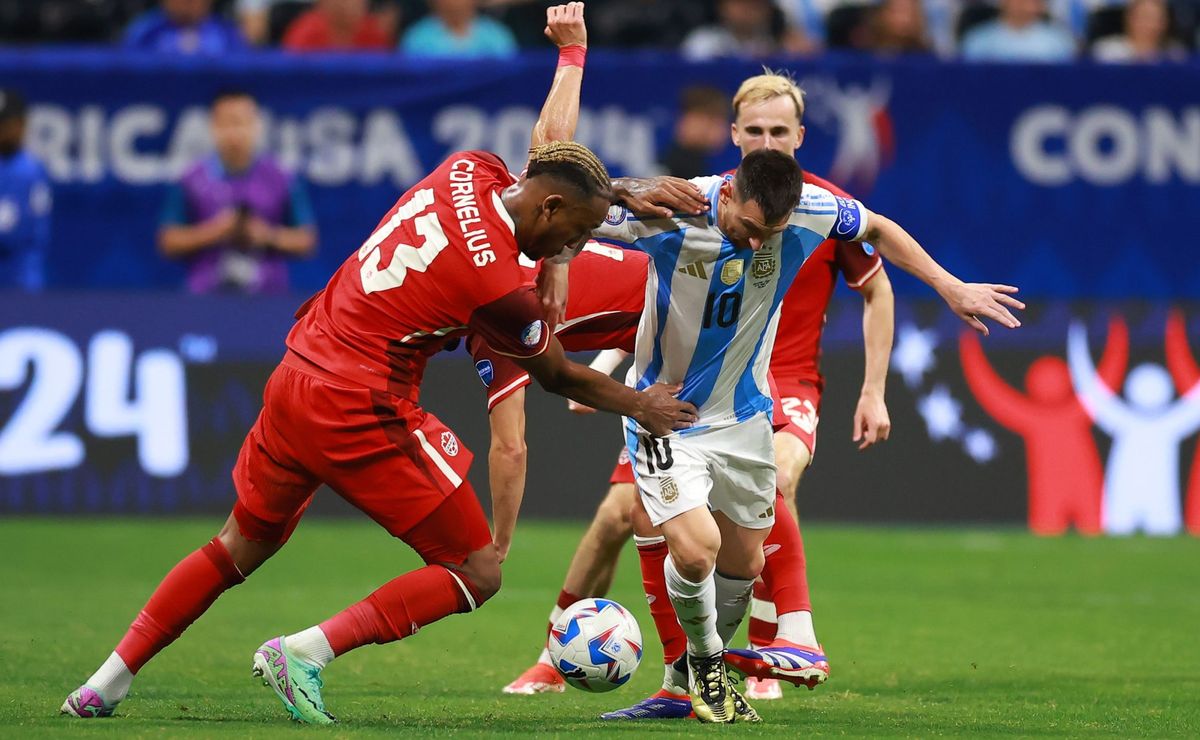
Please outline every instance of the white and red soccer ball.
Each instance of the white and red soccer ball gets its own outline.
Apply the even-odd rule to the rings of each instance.
[[[551,628],[547,647],[554,666],[570,685],[589,692],[607,692],[625,684],[637,669],[642,655],[642,639],[640,629],[634,617],[623,607],[615,601],[599,598],[588,598],[575,603],[565,610]]]

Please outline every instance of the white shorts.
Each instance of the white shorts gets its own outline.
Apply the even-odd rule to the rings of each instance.
[[[657,439],[629,419],[625,419],[626,443],[633,465],[636,483],[647,513],[655,526],[683,513],[702,506],[724,513],[734,523],[750,529],[763,529],[773,526],[776,485],[776,472],[771,422],[768,415],[762,414],[740,423],[686,434],[675,433]]]

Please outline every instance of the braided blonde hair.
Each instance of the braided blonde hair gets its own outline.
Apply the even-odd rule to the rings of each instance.
[[[605,195],[610,191],[611,181],[608,171],[602,161],[587,147],[574,141],[555,141],[531,148],[526,176],[532,178],[542,174],[555,176],[576,186],[586,195]]]

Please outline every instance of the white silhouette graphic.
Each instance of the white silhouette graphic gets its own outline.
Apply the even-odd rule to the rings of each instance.
[[[1125,385],[1125,400],[1118,396],[1099,379],[1091,357],[1085,328],[1078,322],[1073,322],[1068,333],[1068,361],[1075,389],[1081,403],[1096,423],[1113,441],[1106,467],[1102,516],[1103,529],[1110,534],[1126,535],[1141,530],[1152,535],[1170,535],[1179,532],[1182,525],[1179,480],[1179,444],[1200,426],[1200,382],[1172,404],[1174,392],[1171,377],[1162,366],[1144,363],[1130,372]]]
[[[880,115],[884,113],[891,94],[891,82],[884,78],[874,78],[868,87],[860,85],[841,86],[833,79],[821,77],[804,80],[804,89],[811,99],[805,115],[823,127],[837,131],[837,149],[828,173],[831,180],[857,191],[868,192],[873,186],[883,165],[884,154],[878,126]]]

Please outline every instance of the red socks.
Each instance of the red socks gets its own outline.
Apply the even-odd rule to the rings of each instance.
[[[552,612],[552,618],[548,620],[547,633],[548,637],[555,621],[563,611],[575,603],[585,598],[564,589],[560,593],[556,603],[556,607]]]
[[[637,548],[645,592],[649,602],[649,608],[658,634],[663,646],[664,662],[668,664],[673,663],[686,651],[686,636],[679,624],[674,608],[667,593],[664,566],[668,551],[666,542],[660,538],[655,538],[648,541],[638,541]]]
[[[774,619],[763,619],[764,616],[775,616],[792,612],[812,610],[806,572],[806,564],[802,537],[797,524],[786,505],[781,494],[777,492],[775,507],[775,525],[763,545],[767,555],[760,582],[754,584],[753,598],[758,601],[773,603],[775,615],[755,615],[756,607],[752,602],[749,631],[751,645],[764,645],[775,639],[777,625]]]
[[[176,565],[163,579],[115,649],[132,673],[136,674],[141,667],[164,648],[175,640],[228,589],[244,581],[223,543],[215,538],[200,549],[191,553]]]
[[[395,578],[382,586],[363,600],[347,608],[320,624],[320,628],[327,638],[335,656],[339,656],[355,648],[372,643],[380,644],[400,640],[417,632],[419,628],[451,614],[468,612],[473,607],[462,587],[470,588],[466,581],[457,579],[447,568],[437,565],[430,565]],[[473,600],[478,604],[479,599],[472,595]]]

